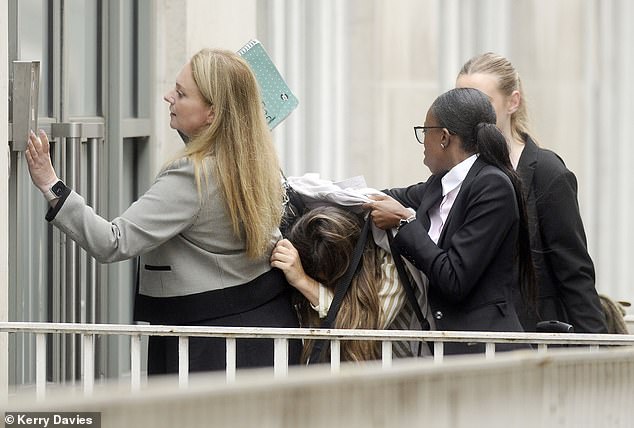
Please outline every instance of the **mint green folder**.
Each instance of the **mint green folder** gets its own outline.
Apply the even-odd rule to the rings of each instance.
[[[248,62],[252,69],[259,84],[265,112],[266,119],[270,129],[272,129],[284,120],[298,106],[298,100],[289,88],[273,62],[261,44],[258,40],[252,39],[237,52],[241,56]]]

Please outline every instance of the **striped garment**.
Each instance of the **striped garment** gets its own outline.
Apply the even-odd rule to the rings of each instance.
[[[381,266],[382,278],[382,284],[378,291],[378,295],[381,307],[379,329],[386,329],[393,321],[407,300],[405,292],[398,277],[392,256],[390,253],[380,248],[377,249],[382,258]],[[319,304],[315,306],[311,304],[312,308],[319,313],[320,318],[326,317],[334,296],[334,292],[320,283],[319,286]]]
[[[378,293],[381,308],[379,329],[407,330],[419,329],[420,327],[400,281],[392,255],[388,252],[378,247],[382,260],[381,266],[382,278],[382,283]],[[321,319],[326,317],[334,296],[334,292],[319,283],[319,305],[315,306],[311,304],[312,308],[318,312]],[[418,348],[418,344],[411,344],[406,341],[394,341],[393,346],[393,355],[397,358],[403,358],[412,357],[420,352],[413,350]],[[422,294],[416,286],[415,294],[422,308],[426,307],[422,301]],[[429,355],[428,350],[422,349],[422,355]],[[411,284],[416,284],[409,271]]]

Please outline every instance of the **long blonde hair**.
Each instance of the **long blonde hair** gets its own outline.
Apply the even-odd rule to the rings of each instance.
[[[487,52],[471,58],[465,63],[459,73],[459,76],[479,73],[482,74],[488,74],[496,77],[498,82],[498,88],[503,95],[510,96],[516,89],[520,94],[520,104],[518,108],[511,116],[511,132],[513,138],[523,140],[523,136],[527,135],[534,139],[530,131],[529,126],[528,108],[520,76],[510,61],[506,58],[498,54]]]
[[[254,258],[264,255],[271,247],[271,237],[281,220],[283,192],[280,179],[280,168],[270,131],[266,122],[258,84],[252,71],[246,61],[232,51],[204,49],[192,56],[190,63],[194,80],[203,98],[213,109],[214,116],[212,123],[192,138],[185,148],[185,154],[194,162],[198,187],[201,191],[201,175],[207,180],[211,173],[216,181],[226,204],[235,235],[245,238],[247,256]],[[204,162],[209,157],[214,162]]]
[[[338,208],[324,206],[312,210],[298,219],[289,232],[289,239],[298,250],[305,273],[315,279],[334,292],[335,284],[345,273],[350,263],[355,245],[360,235],[362,226],[360,218],[354,214]],[[359,329],[379,329],[381,314],[378,292],[382,278],[380,253],[372,238],[367,241],[363,254],[361,267],[354,277],[345,296],[335,319],[335,328]],[[377,341],[344,341],[341,345],[341,359],[345,361],[357,361],[377,359],[380,354]],[[320,321],[317,314],[303,299],[299,308],[303,326],[308,327],[319,327]],[[310,355],[314,344],[312,340],[306,340],[301,357],[305,363]]]

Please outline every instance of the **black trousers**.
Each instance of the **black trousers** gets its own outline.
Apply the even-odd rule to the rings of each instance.
[[[248,311],[208,320],[200,321],[186,325],[209,326],[257,327],[281,327],[288,328],[299,327],[297,316],[292,306],[290,298],[290,292],[284,292],[268,302]],[[189,371],[194,372],[220,370],[226,370],[226,344],[224,338],[211,338],[189,337]],[[178,337],[152,336],[149,338],[148,361],[148,375],[178,373]],[[272,366],[274,361],[273,346],[273,339],[238,339],[236,343],[236,364],[237,368]],[[290,364],[299,364],[302,345],[300,340],[290,340],[288,354]]]

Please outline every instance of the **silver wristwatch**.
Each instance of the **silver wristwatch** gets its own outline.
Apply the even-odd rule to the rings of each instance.
[[[416,215],[413,215],[406,219],[400,219],[399,224],[397,230],[400,230],[401,227],[411,222],[416,220]]]

